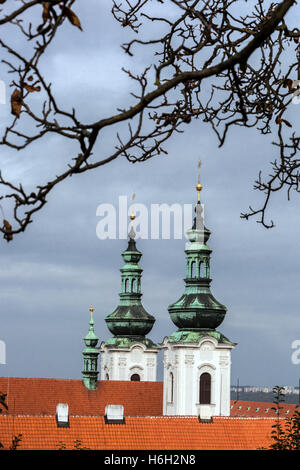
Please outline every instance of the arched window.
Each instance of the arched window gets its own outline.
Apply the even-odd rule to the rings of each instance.
[[[140,381],[140,377],[139,374],[134,374],[132,375],[130,380],[133,381]]]
[[[127,279],[125,279],[125,293],[128,292],[128,286],[129,280]]]
[[[210,276],[210,268],[209,259],[207,259],[206,264],[206,277],[209,278]]]
[[[198,277],[202,277],[202,274],[203,266],[201,261],[198,261]]]
[[[131,291],[134,292],[136,291],[136,279],[133,279],[132,282],[132,287]]]
[[[172,372],[171,371],[169,375],[168,386],[168,401],[169,403],[173,403],[174,391],[174,377]]]
[[[211,376],[210,374],[205,372],[201,374],[200,378],[199,397],[199,403],[202,404],[210,404],[211,402]]]
[[[207,274],[207,259],[204,259],[203,266],[203,277],[207,278],[208,277]]]
[[[191,278],[193,278],[195,275],[194,271],[195,267],[195,263],[196,265],[195,261],[192,261],[191,266],[191,272],[190,270],[191,274]]]

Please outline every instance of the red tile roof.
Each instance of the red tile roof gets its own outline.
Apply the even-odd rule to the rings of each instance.
[[[9,411],[0,415],[0,441],[8,448],[14,435],[22,434],[20,449],[57,449],[63,444],[68,449],[74,449],[76,441],[80,441],[82,446],[92,449],[176,450],[181,449],[194,450],[255,449],[271,445],[271,433],[276,414],[271,410],[273,403],[231,401],[231,417],[213,417],[213,423],[199,423],[198,417],[162,417],[163,383],[156,382],[100,381],[96,391],[90,391],[85,388],[80,380],[17,378],[0,378],[0,392],[7,393]],[[104,416],[106,404],[120,404],[124,405],[125,424],[105,424]],[[70,428],[58,428],[55,415],[57,403],[68,403]],[[297,405],[284,404],[280,415],[287,416],[292,415]]]
[[[196,417],[126,417],[126,424],[105,424],[104,417],[70,417],[70,428],[58,428],[54,416],[35,417],[31,416],[0,416],[0,439],[7,449],[10,444],[13,436],[22,433],[22,438],[19,448],[36,450],[51,449],[56,450],[64,443],[67,450],[74,449],[75,441],[81,441],[81,446],[91,449],[162,450],[178,450],[182,449],[191,450],[251,450],[269,446],[272,441],[270,437],[272,426],[276,420],[271,418],[214,418],[212,423],[200,423]]]
[[[277,413],[273,410],[274,404],[269,402],[240,401],[235,401],[231,400],[231,416],[240,417],[276,417]],[[299,405],[282,403],[280,405],[281,409],[280,412],[280,416],[284,417],[288,417],[292,415],[296,409],[300,409]]]
[[[27,378],[0,378],[0,392],[7,393],[8,414],[37,416],[46,415],[55,415],[57,403],[67,403],[69,407],[69,414],[75,416],[104,416],[106,404],[123,404],[125,416],[162,416],[162,382],[103,381],[99,381],[97,390],[89,391],[80,380]]]
[[[104,416],[106,404],[123,404],[125,416],[161,416],[163,407],[163,382],[105,381],[100,381],[96,391],[90,391],[83,385],[81,380],[53,379],[27,378],[0,378],[0,392],[7,393],[7,400],[9,408],[8,414],[37,416],[48,415],[54,416],[56,412],[56,404],[61,403],[68,403],[70,416]],[[272,410],[273,404],[262,402],[236,401],[231,400],[231,417],[276,417],[276,413]],[[290,416],[298,406],[294,404],[282,404],[281,416]]]

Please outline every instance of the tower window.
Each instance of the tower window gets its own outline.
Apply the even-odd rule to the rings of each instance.
[[[132,282],[132,292],[135,292],[136,290],[136,279],[133,279]]]
[[[200,377],[199,403],[202,404],[210,404],[211,402],[211,375],[208,373],[202,373]]]
[[[200,260],[199,262],[198,267],[198,277],[203,277],[203,264]]]
[[[203,272],[203,277],[207,278],[208,276],[208,260],[206,259],[204,260],[203,269],[204,267]]]
[[[134,374],[132,375],[130,380],[133,381],[140,381],[140,377],[139,374]]]
[[[195,269],[195,266],[196,264],[194,260],[191,264],[191,277],[192,279],[195,275],[195,271],[194,273]]]
[[[129,281],[127,278],[125,281],[125,293],[128,292],[128,285]]]
[[[168,401],[169,403],[173,403],[174,387],[174,377],[172,371],[169,375],[168,390]]]

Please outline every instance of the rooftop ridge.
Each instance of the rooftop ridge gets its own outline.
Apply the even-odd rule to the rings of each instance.
[[[184,416],[186,415],[178,416],[170,416],[156,415],[150,416],[135,416],[125,415],[126,418],[137,420],[155,419],[158,420],[194,420],[198,421],[198,416]],[[274,420],[272,421],[279,419],[275,416],[271,417],[258,416],[256,417],[248,416],[211,416],[215,420],[251,420],[255,421],[260,420]],[[4,418],[8,419],[9,418],[13,419],[16,418],[30,418],[34,419],[39,418],[55,418],[55,414],[40,415],[20,414],[1,414],[0,419]],[[76,418],[99,419],[104,419],[106,415],[69,415],[69,418]],[[280,420],[286,420],[286,417],[279,417]]]

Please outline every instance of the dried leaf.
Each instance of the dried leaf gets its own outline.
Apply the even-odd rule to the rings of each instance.
[[[33,76],[29,76],[27,79],[29,80],[27,81],[32,81],[33,80]]]
[[[82,29],[80,21],[76,14],[68,7],[64,6],[63,9],[62,13],[66,15],[66,16],[73,25],[77,27],[82,31]]]
[[[27,91],[31,93],[34,92],[39,92],[41,91],[41,87],[40,86],[36,86],[30,85],[25,83],[24,86],[24,87]]]
[[[282,123],[283,121],[288,127],[292,128],[292,124],[288,121],[284,119],[282,119]]]
[[[8,242],[12,240],[13,238],[13,236],[11,232],[12,228],[11,224],[5,219],[3,221],[3,226],[5,230],[4,239],[6,239]]]
[[[284,88],[288,88],[290,93],[294,91],[293,84],[293,80],[292,80],[288,78],[283,81],[283,86]]]
[[[43,2],[43,14],[42,12],[43,23],[46,23],[49,18],[50,20],[50,2]]]
[[[286,88],[288,87],[288,83],[291,82],[291,79],[285,79],[283,82],[283,87]]]
[[[5,219],[3,220],[3,224],[6,230],[11,230],[12,227],[11,226],[9,222]]]
[[[292,128],[292,124],[288,121],[287,120],[282,118],[278,115],[276,118],[275,122],[278,124],[285,123],[288,127]]]
[[[22,94],[19,89],[15,89],[11,96],[11,113],[19,118],[21,111],[22,105],[23,103]]]

